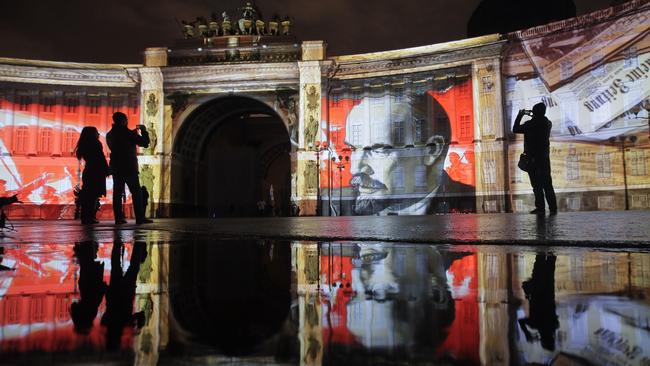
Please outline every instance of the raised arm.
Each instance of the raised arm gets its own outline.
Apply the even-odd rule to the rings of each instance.
[[[518,133],[522,134],[525,133],[525,125],[523,126],[520,124],[522,119],[524,115],[524,111],[522,108],[518,113],[516,119],[515,119],[512,131],[514,133]]]
[[[150,140],[149,135],[146,129],[144,128],[140,128],[140,134],[139,134],[135,131],[133,131],[132,136],[133,142],[137,145],[146,148],[149,146]]]

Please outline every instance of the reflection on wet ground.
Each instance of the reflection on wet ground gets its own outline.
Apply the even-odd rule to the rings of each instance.
[[[302,364],[353,365],[368,364],[452,364],[521,365],[529,364],[624,365],[650,364],[650,309],[647,296],[650,292],[650,256],[647,252],[576,249],[519,248],[492,246],[451,246],[387,243],[347,242],[326,243],[266,240],[222,241],[199,238],[171,242],[155,237],[121,237],[119,231],[113,238],[75,243],[5,245],[0,255],[0,364],[80,363],[159,364],[179,363]]]

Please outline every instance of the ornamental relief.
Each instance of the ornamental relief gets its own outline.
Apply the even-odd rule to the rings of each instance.
[[[304,89],[305,104],[304,113],[304,121],[305,125],[304,130],[304,145],[307,146],[314,143],[319,137],[319,131],[320,112],[321,111],[320,104],[321,100],[320,89],[320,84],[305,84]]]

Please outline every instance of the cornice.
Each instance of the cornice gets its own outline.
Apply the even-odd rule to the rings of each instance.
[[[337,63],[337,69],[334,78],[345,79],[416,72],[446,67],[451,67],[466,64],[470,64],[479,60],[489,58],[500,58],[503,46],[506,41],[498,39],[498,37],[477,37],[483,40],[465,43],[463,48],[449,46],[445,47],[423,47],[419,50],[438,50],[432,53],[421,53],[405,52],[403,57],[396,57],[398,51],[390,51],[385,53],[396,52],[392,57],[384,59],[370,58],[346,59],[340,58],[331,60]],[[464,45],[461,41],[454,46]]]
[[[163,76],[165,90],[188,89],[199,89],[226,88],[241,86],[248,88],[249,86],[271,84],[284,84],[299,83],[300,70],[296,61],[287,63],[267,63],[189,66],[185,67],[166,67],[161,69]]]
[[[95,68],[87,67],[92,64],[85,64],[85,68],[77,68],[73,63],[67,68],[58,66],[54,67],[34,64],[30,65],[4,64],[0,58],[0,81],[7,82],[53,85],[87,86],[106,87],[135,87],[139,81],[137,74],[137,69],[124,67],[120,68],[115,68],[111,67],[107,68]]]
[[[566,31],[578,28],[583,28],[633,14],[642,12],[646,12],[650,10],[650,0],[633,0],[622,4],[599,10],[576,17],[558,21],[514,32],[507,34],[507,38],[513,40],[521,40],[541,37],[553,33],[561,31]]]

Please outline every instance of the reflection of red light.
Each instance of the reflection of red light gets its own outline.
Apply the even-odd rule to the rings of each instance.
[[[80,335],[76,333],[69,314],[71,302],[79,296],[76,283],[78,267],[73,260],[73,245],[40,244],[38,254],[30,254],[30,247],[5,250],[2,263],[13,262],[14,271],[6,272],[0,284],[6,288],[0,288],[3,294],[0,298],[0,309],[4,310],[0,315],[0,353],[40,351],[55,352],[71,351],[91,344],[98,349],[103,348],[105,341],[105,331],[99,324],[105,308],[105,301],[101,304],[91,332],[87,335]],[[97,259],[110,264],[111,245],[100,244]],[[134,332],[126,329],[122,342],[123,347],[132,347]],[[105,267],[104,276],[106,283],[110,281],[110,266]],[[131,244],[126,244],[126,253],[130,252]]]
[[[477,254],[473,254],[453,261],[447,273],[452,274],[454,279],[450,286],[455,287],[462,286],[467,279],[469,279],[467,292],[454,295],[455,309],[455,317],[453,322],[448,329],[448,335],[445,341],[436,351],[440,354],[451,354],[455,359],[462,360],[470,360],[474,363],[479,364],[479,326],[478,303],[477,299],[478,277]]]

